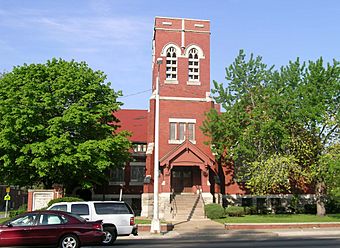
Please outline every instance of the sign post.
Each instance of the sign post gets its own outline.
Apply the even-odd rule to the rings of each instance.
[[[10,195],[8,194],[10,193],[7,193],[4,198],[5,202],[6,200],[5,213],[5,219],[7,217],[8,209],[8,204],[11,199]]]

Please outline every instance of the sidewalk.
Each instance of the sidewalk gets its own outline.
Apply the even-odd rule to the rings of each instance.
[[[157,234],[153,234],[149,232],[139,232],[139,236],[130,236],[124,238],[131,239],[171,239],[175,238],[198,239],[222,239],[224,238],[241,240],[246,239],[266,239],[276,237],[317,237],[329,238],[340,237],[340,227],[324,228],[317,227],[311,228],[295,228],[291,227],[286,229],[273,229],[269,227],[269,229],[255,229],[257,228],[242,230],[229,230],[225,229],[224,225],[213,221],[209,219],[202,220],[180,221],[173,222],[175,228],[171,231],[166,233]]]

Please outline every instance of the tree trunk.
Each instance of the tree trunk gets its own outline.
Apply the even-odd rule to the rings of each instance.
[[[317,182],[316,187],[316,199],[317,215],[320,216],[325,216],[326,212],[325,205],[325,183],[323,182]]]

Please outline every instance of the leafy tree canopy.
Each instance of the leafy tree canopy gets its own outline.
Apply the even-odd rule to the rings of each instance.
[[[62,184],[67,187],[77,184],[90,185],[95,182],[100,183],[107,178],[105,171],[110,168],[121,166],[129,157],[128,150],[130,146],[127,132],[115,133],[117,120],[113,114],[123,104],[116,100],[122,94],[110,88],[110,83],[105,83],[106,76],[100,71],[93,71],[85,62],[65,61],[61,59],[53,59],[45,64],[32,64],[15,67],[12,71],[5,74],[0,78],[0,166],[1,180],[6,184],[25,185],[43,184],[46,188],[55,183]]]
[[[220,113],[214,110],[207,114],[207,118],[202,128],[203,132],[211,138],[211,142],[217,156],[224,159],[226,163],[233,163],[236,173],[247,179],[247,186],[255,194],[279,193],[299,190],[304,185],[311,183],[326,182],[330,183],[330,177],[319,171],[321,160],[328,152],[333,151],[328,148],[339,144],[340,140],[339,130],[340,88],[340,65],[338,61],[324,65],[322,58],[314,62],[302,63],[298,59],[276,70],[262,62],[262,58],[251,55],[247,61],[245,53],[241,50],[233,64],[226,68],[226,84],[214,81],[214,92],[216,102],[222,105],[224,112]],[[330,160],[323,159],[323,164]]]

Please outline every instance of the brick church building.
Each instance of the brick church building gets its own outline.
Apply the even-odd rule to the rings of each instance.
[[[92,199],[118,200],[120,196],[132,206],[138,215],[153,217],[154,167],[155,137],[156,87],[159,83],[159,161],[157,161],[159,170],[158,186],[159,192],[159,217],[167,219],[180,214],[188,215],[200,201],[204,204],[233,202],[241,205],[272,206],[281,204],[282,196],[256,197],[248,196],[241,186],[235,182],[232,176],[232,170],[218,164],[210,148],[206,143],[208,139],[202,132],[200,128],[205,118],[205,113],[212,108],[219,110],[219,106],[215,104],[210,94],[210,21],[189,19],[156,17],[152,43],[152,93],[148,110],[141,110],[123,109],[114,114],[120,120],[121,130],[128,130],[132,132],[131,140],[133,144],[132,161],[127,164],[124,169],[117,169],[110,172],[110,184],[103,186],[97,186],[92,193]],[[181,201],[196,204],[195,206],[182,205]]]
[[[121,129],[132,131],[133,153],[133,160],[123,170],[117,169],[111,173],[111,184],[105,188],[106,199],[116,199],[121,189],[125,201],[130,202],[134,209],[139,209],[142,216],[152,216],[153,207],[154,175],[155,114],[156,84],[159,83],[159,199],[160,218],[166,218],[173,211],[171,203],[176,195],[201,196],[206,203],[221,202],[221,192],[220,185],[215,182],[218,174],[217,164],[209,146],[204,143],[208,138],[201,132],[200,128],[205,118],[205,113],[212,108],[220,108],[214,102],[210,95],[210,21],[189,19],[156,17],[152,43],[152,93],[148,110],[133,110],[125,109],[118,111],[115,115],[121,122]],[[95,191],[102,192],[103,188],[98,187]],[[100,198],[100,193],[92,196]]]

